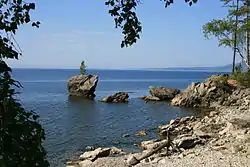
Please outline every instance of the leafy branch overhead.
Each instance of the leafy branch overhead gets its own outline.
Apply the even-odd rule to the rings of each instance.
[[[0,2],[0,9],[1,7],[0,16],[0,32],[4,31],[6,33],[1,33],[1,37],[0,46],[1,50],[0,54],[0,58],[13,58],[18,59],[18,55],[20,55],[21,54],[20,49],[16,48],[18,47],[16,42],[15,41],[14,36],[16,32],[21,24],[29,23],[31,22],[30,15],[29,16],[30,11],[35,9],[35,4],[33,3],[25,3],[21,0],[4,0]],[[37,27],[39,27],[40,23],[40,22],[36,21],[38,22],[32,22],[32,26]],[[5,34],[7,35],[2,35]]]
[[[138,18],[136,13],[135,11],[138,6],[141,2],[141,0],[109,0],[105,2],[105,6],[106,5],[112,8],[109,10],[109,14],[114,18],[115,26],[117,28],[121,28],[124,38],[121,43],[121,47],[127,47],[132,45],[136,43],[139,38],[140,40],[140,34],[142,31],[142,25]],[[162,0],[164,3],[167,8],[170,4],[174,3],[174,0]],[[183,0],[191,6],[192,4],[197,2],[197,0]]]

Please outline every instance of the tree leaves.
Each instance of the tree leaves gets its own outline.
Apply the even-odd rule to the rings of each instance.
[[[105,6],[106,5],[112,8],[109,10],[109,14],[114,18],[115,26],[116,28],[120,28],[122,29],[123,39],[121,43],[121,47],[127,47],[132,45],[136,43],[139,38],[140,40],[140,35],[142,32],[142,25],[138,18],[136,13],[136,9],[140,2],[140,0],[109,0],[105,2]],[[165,7],[167,7],[171,4],[174,3],[174,0],[161,0],[165,3]],[[197,0],[185,0],[185,2],[189,4],[191,6],[192,4],[197,2]]]
[[[238,38],[237,41],[237,45],[239,46],[243,44],[245,39],[243,32],[250,28],[250,23],[246,24],[245,17],[247,12],[250,12],[242,2],[240,5],[239,10],[236,10],[235,0],[221,0],[224,4],[224,6],[228,8],[228,14],[226,18],[220,19],[215,20],[215,19],[207,23],[203,26],[203,33],[206,39],[208,39],[213,36],[217,38],[219,42],[219,46],[224,46],[233,47],[234,37],[233,33],[237,33]],[[238,21],[235,20],[235,16],[238,16]],[[245,1],[241,0],[239,0],[243,2]]]
[[[46,159],[46,152],[42,146],[42,142],[45,138],[45,133],[38,121],[39,116],[32,112],[25,111],[21,105],[13,96],[18,92],[14,91],[16,87],[21,87],[20,83],[11,78],[11,68],[4,61],[4,59],[18,59],[18,57],[21,53],[19,46],[14,37],[15,33],[21,25],[31,22],[29,11],[35,9],[35,4],[23,2],[22,0],[1,0],[0,5],[1,10],[0,17],[0,67],[0,167],[48,167],[49,163]],[[35,26],[39,26],[40,22],[34,22]]]
[[[117,29],[118,27],[122,29],[122,33],[124,37],[124,39],[121,43],[121,47],[130,46],[134,44],[140,38],[139,34],[141,33],[142,29],[142,27],[140,22],[138,19],[135,11],[138,4],[138,2],[134,0],[122,0],[118,1],[110,0],[104,3],[107,5],[113,7],[113,8],[109,10],[109,13],[113,18],[114,16],[115,26]]]

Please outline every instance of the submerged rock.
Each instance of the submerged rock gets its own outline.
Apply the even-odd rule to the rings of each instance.
[[[140,131],[136,132],[136,135],[139,136],[146,136],[147,135],[146,131],[142,130],[144,131]]]
[[[160,101],[160,98],[152,96],[143,96],[139,98],[145,101],[145,102],[152,101]]]
[[[74,76],[69,79],[68,84],[68,89],[69,97],[81,97],[90,99],[94,99],[95,95],[94,93],[95,93],[96,88],[98,81],[98,76],[96,75],[80,75],[78,76]]]
[[[96,148],[93,146],[86,146],[85,150],[90,151],[92,151]]]
[[[127,92],[120,92],[116,93],[110,96],[106,97],[101,100],[102,102],[111,103],[124,103],[128,102],[128,100],[129,96]]]
[[[180,90],[179,89],[171,88],[160,86],[154,86],[150,87],[150,92],[151,96],[156,97],[157,97],[161,100],[172,100],[176,95],[180,93]]]

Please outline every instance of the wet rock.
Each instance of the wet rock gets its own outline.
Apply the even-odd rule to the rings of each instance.
[[[92,151],[96,148],[93,146],[88,146],[84,149],[88,151]]]
[[[95,95],[94,93],[95,93],[96,88],[98,81],[98,76],[96,75],[81,75],[77,76],[74,76],[69,79],[67,87],[68,87],[69,97],[74,98],[81,98],[94,99]]]
[[[139,98],[145,101],[145,102],[152,101],[160,101],[160,98],[153,96],[143,96]]]
[[[146,131],[139,131],[135,133],[137,134],[135,135],[140,136],[146,136],[147,135]]]
[[[80,165],[78,164],[82,161],[77,160],[79,161],[70,161],[66,162],[66,167],[79,167]]]
[[[123,92],[120,92],[116,93],[110,96],[104,98],[100,101],[107,103],[124,103],[128,102],[129,95],[127,94],[129,93]]]
[[[177,121],[173,120],[172,120],[168,123],[171,125],[172,125]]]
[[[161,100],[169,100],[173,99],[176,95],[180,93],[180,90],[174,88],[170,88],[161,86],[154,86],[150,87],[150,92],[151,96],[157,97]]]
[[[121,137],[129,137],[131,135],[127,134],[125,134]]]
[[[111,147],[110,155],[124,154],[126,153],[122,151],[122,150],[115,147]]]

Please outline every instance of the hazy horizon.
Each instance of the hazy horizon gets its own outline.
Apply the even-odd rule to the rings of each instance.
[[[217,66],[191,66],[173,67],[175,66],[171,67],[155,68],[148,67],[136,68],[131,68],[127,67],[123,68],[97,68],[99,67],[95,68],[89,68],[87,67],[88,70],[96,70],[94,69],[101,70],[129,70],[146,69],[187,69],[198,68],[196,69],[203,68],[231,68],[231,64],[227,64],[229,65]],[[12,69],[56,69],[54,70],[58,69],[61,70],[59,69],[65,70],[63,69],[70,70],[77,70],[81,67],[80,66],[77,68],[49,68],[43,67],[45,68],[28,67],[15,67]]]

